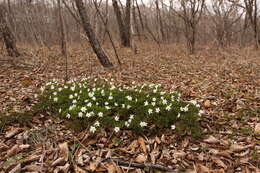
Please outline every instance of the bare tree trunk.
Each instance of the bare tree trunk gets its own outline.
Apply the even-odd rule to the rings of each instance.
[[[124,24],[123,20],[124,20],[118,4],[117,0],[112,0],[113,4],[114,12],[115,12],[118,24],[120,36],[121,42],[122,45],[126,47],[130,47],[131,46],[130,35],[130,19],[131,21],[130,12],[131,12],[130,9],[131,4],[130,0],[127,0],[125,22]]]
[[[112,68],[113,66],[113,65],[109,60],[107,56],[101,47],[101,46],[98,40],[97,39],[95,34],[91,26],[86,9],[82,1],[83,0],[75,0],[78,11],[81,19],[83,28],[86,34],[93,49],[103,67],[108,68]]]
[[[167,40],[164,39],[166,39],[164,31],[163,20],[162,22],[161,12],[159,7],[159,3],[158,0],[155,1],[155,2],[157,14],[157,18],[159,21],[159,27],[162,39],[163,42]]]
[[[11,31],[11,30],[8,25],[6,20],[7,16],[6,17],[7,11],[3,4],[0,4],[0,38],[2,37],[3,40],[5,44],[7,51],[8,55],[13,57],[17,57],[21,55],[20,54],[16,46],[16,41]]]
[[[68,78],[68,61],[67,48],[66,37],[64,25],[64,20],[62,15],[61,6],[61,0],[57,0],[58,6],[59,24],[60,22],[60,38],[61,50],[62,54],[65,58],[65,79],[67,82]]]

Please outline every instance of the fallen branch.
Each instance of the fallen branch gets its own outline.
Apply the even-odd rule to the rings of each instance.
[[[110,161],[114,162],[120,166],[131,167],[144,169],[145,168],[153,169],[157,170],[164,171],[171,173],[179,173],[175,170],[162,165],[156,164],[145,163],[141,164],[142,163],[137,163],[127,162],[116,159],[111,158],[107,158],[107,159],[102,160],[102,162]]]

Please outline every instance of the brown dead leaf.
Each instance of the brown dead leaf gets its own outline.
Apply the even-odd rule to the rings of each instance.
[[[253,146],[251,145],[244,146],[242,145],[237,144],[233,144],[230,146],[230,150],[234,152],[239,152],[247,149]]]
[[[69,143],[65,142],[61,144],[59,144],[60,151],[62,155],[63,156],[65,161],[68,161],[69,155],[69,151],[68,144]]]
[[[33,172],[41,171],[39,170],[41,170],[41,166],[33,165],[27,165],[21,169],[24,171]]]
[[[201,164],[197,164],[196,167],[196,172],[201,173],[210,173],[210,172],[209,168],[208,168]]]
[[[88,169],[92,171],[96,171],[97,167],[97,163],[95,162],[90,162]]]
[[[217,158],[213,158],[212,161],[218,165],[226,170],[228,168],[224,162]]]
[[[147,153],[147,149],[143,138],[141,137],[139,137],[138,140],[138,142],[141,147],[142,151],[146,154]]]
[[[212,144],[216,144],[220,142],[218,139],[213,136],[209,136],[208,138],[204,140],[204,142]]]
[[[135,161],[139,163],[143,163],[147,160],[147,156],[146,156],[143,154],[139,154],[135,159]]]
[[[186,153],[182,151],[174,151],[173,153],[173,157],[177,159],[182,159],[186,157],[187,153]]]
[[[6,140],[7,139],[11,138],[16,135],[20,132],[21,132],[21,129],[20,128],[17,128],[13,129],[7,132],[5,136]]]
[[[260,135],[260,123],[256,124],[254,132],[256,135]]]
[[[61,165],[65,163],[65,161],[63,157],[61,157],[57,159],[50,165],[53,167],[58,166],[56,165]]]
[[[204,106],[207,108],[211,107],[211,103],[210,100],[206,100],[205,102],[204,100]]]
[[[15,144],[17,145],[14,145],[11,149],[7,151],[7,156],[10,157],[16,155],[20,150],[19,145]]]

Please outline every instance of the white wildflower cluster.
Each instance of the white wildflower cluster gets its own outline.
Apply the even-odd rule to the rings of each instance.
[[[139,85],[134,82],[129,86],[123,85],[120,87],[116,87],[113,80],[104,79],[105,83],[100,82],[100,79],[96,79],[90,80],[86,78],[78,82],[75,78],[63,84],[60,83],[56,80],[48,83],[43,87],[40,90],[42,94],[46,91],[52,93],[47,97],[56,105],[60,105],[57,110],[61,114],[68,119],[81,119],[85,118],[93,123],[89,128],[90,133],[94,133],[101,127],[103,127],[102,121],[114,121],[110,123],[114,125],[114,132],[118,133],[123,128],[137,127],[142,128],[146,128],[149,124],[154,125],[149,121],[155,117],[160,117],[165,118],[175,116],[179,121],[181,116],[188,115],[190,111],[196,110],[199,117],[205,112],[197,110],[200,107],[196,100],[193,100],[188,102],[184,102],[180,100],[181,95],[178,93],[167,93],[162,89],[160,84],[145,84]],[[174,124],[176,122],[172,122],[171,129],[173,130],[176,128]],[[125,118],[128,114],[129,118],[125,119]],[[68,107],[64,107],[65,104]]]

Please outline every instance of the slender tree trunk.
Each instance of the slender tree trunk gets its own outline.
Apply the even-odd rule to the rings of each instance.
[[[91,26],[89,18],[85,7],[82,1],[83,0],[75,0],[78,11],[81,19],[83,28],[85,32],[94,51],[103,67],[108,68],[112,68],[113,66],[113,65],[109,60],[107,56],[101,47],[101,46],[98,40],[97,39],[95,34]]]
[[[124,19],[120,10],[120,8],[118,4],[117,0],[112,0],[113,4],[114,12],[115,12],[118,24],[120,36],[121,42],[122,45],[126,47],[130,47],[131,46],[130,35],[130,24],[131,16],[130,18],[131,13],[130,8],[131,4],[130,0],[127,0],[126,7],[126,14]],[[125,24],[124,22],[123,20],[125,20]]]
[[[58,6],[58,11],[60,27],[60,40],[61,48],[61,52],[65,59],[65,79],[67,82],[68,78],[68,62],[67,47],[67,43],[66,39],[67,40],[65,32],[64,21],[62,14],[61,7],[61,0],[57,0]]]
[[[20,56],[20,54],[16,46],[16,41],[13,35],[11,30],[8,25],[6,20],[7,16],[7,11],[3,4],[0,4],[0,39],[2,36],[3,41],[4,41],[7,52],[9,56],[16,57]]]

